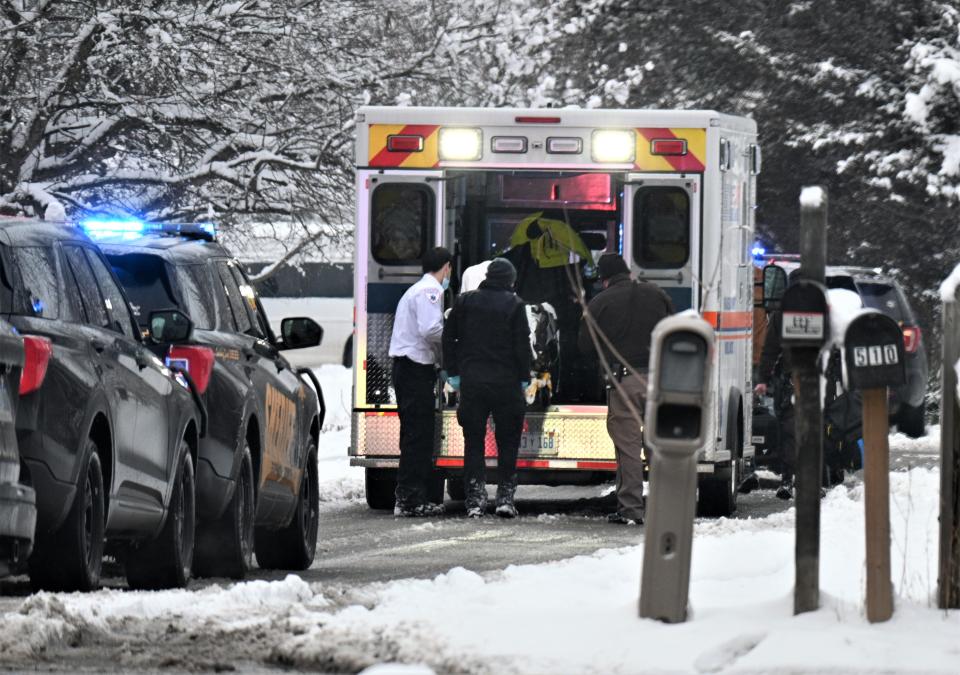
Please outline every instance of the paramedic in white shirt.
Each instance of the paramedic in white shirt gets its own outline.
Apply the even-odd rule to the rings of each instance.
[[[421,259],[424,276],[405,292],[398,304],[388,354],[393,358],[392,381],[397,400],[400,423],[400,459],[395,498],[395,516],[414,517],[437,515],[443,513],[443,505],[429,503],[427,485],[431,473],[434,444],[436,387],[443,325],[443,295],[450,282],[452,255],[446,248],[438,247],[425,253]]]

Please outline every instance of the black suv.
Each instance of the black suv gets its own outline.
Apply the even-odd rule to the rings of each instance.
[[[200,412],[184,378],[176,376],[147,348],[123,294],[104,257],[81,231],[75,226],[28,220],[0,220],[0,313],[23,335],[27,351],[16,418],[17,437],[25,475],[20,478],[36,489],[38,516],[35,547],[29,561],[30,578],[35,587],[62,590],[89,590],[98,587],[105,542],[123,562],[130,585],[139,589],[186,585],[192,564],[195,511],[194,469],[200,429]]]
[[[282,342],[275,338],[255,292],[240,267],[207,226],[142,226],[145,231],[116,233],[110,223],[97,223],[95,236],[130,298],[135,316],[145,331],[151,311],[176,307],[191,318],[194,328],[190,344],[159,344],[159,355],[186,368],[201,393],[209,416],[208,434],[201,440],[198,467],[199,525],[194,570],[197,575],[242,578],[251,566],[254,551],[261,568],[307,569],[313,561],[317,542],[318,506],[317,446],[325,412],[320,386],[311,372],[294,370],[280,351],[319,345],[323,330],[309,318],[288,318],[281,323]]]
[[[922,333],[902,288],[895,279],[874,269],[858,267],[828,267],[826,271],[826,283],[828,288],[844,288],[857,292],[866,308],[875,309],[893,318],[900,326],[904,336],[906,383],[891,390],[890,408],[891,420],[901,432],[915,438],[925,435],[924,403],[928,381],[928,364],[922,338]]]
[[[846,289],[857,293],[864,307],[878,310],[891,317],[900,325],[904,338],[906,381],[903,385],[891,389],[889,402],[890,420],[903,433],[916,438],[925,435],[924,404],[928,379],[928,364],[922,338],[922,333],[902,288],[895,279],[874,268],[831,266],[825,270],[826,286],[830,289]],[[760,397],[755,400],[753,423],[753,441],[757,448],[757,463],[762,466],[776,461],[779,450],[779,428],[774,416],[774,397],[782,393],[775,390],[772,397]],[[771,263],[789,273],[799,266],[793,255]],[[859,433],[859,417],[852,410],[850,433]],[[777,284],[785,286],[785,278]],[[779,293],[771,289],[775,296]]]
[[[33,544],[36,516],[35,492],[32,488],[20,482],[20,459],[14,422],[22,372],[24,368],[26,346],[23,339],[7,321],[0,320],[0,577],[18,570],[29,555]],[[28,342],[33,362],[36,358],[33,342],[40,338],[31,338]],[[33,368],[32,363],[27,365],[28,370]]]

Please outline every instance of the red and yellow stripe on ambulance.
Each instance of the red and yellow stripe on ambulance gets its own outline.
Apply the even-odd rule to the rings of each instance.
[[[396,168],[433,168],[439,165],[438,134],[440,125],[388,125],[374,124],[369,127],[369,166]]]
[[[635,167],[644,171],[678,173],[702,173],[706,165],[706,129],[700,128],[637,128]]]

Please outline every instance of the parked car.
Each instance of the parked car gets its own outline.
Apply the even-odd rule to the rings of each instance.
[[[875,309],[891,317],[900,325],[904,338],[906,383],[890,390],[890,407],[891,421],[903,433],[915,438],[925,435],[924,404],[928,381],[928,363],[922,337],[922,333],[907,297],[899,283],[892,277],[874,269],[858,267],[828,267],[826,275],[827,288],[844,288],[858,292],[864,307]]]
[[[149,350],[106,260],[79,228],[70,225],[16,219],[0,222],[0,312],[23,336],[28,349],[16,419],[17,439],[26,475],[20,478],[35,488],[37,496],[37,525],[35,546],[29,560],[29,573],[34,587],[53,590],[90,590],[98,586],[105,543],[123,562],[129,584],[136,588],[185,586],[191,574],[195,517],[194,470],[200,430],[200,412],[184,378],[178,377]],[[176,312],[155,315],[157,324],[174,321]]]
[[[32,549],[36,520],[36,496],[33,488],[20,482],[20,456],[16,437],[15,418],[22,373],[25,367],[25,351],[29,352],[30,359],[25,368],[32,373],[39,361],[37,350],[45,347],[40,338],[30,337],[26,342],[7,322],[0,319],[0,577],[18,571],[28,558]]]
[[[142,331],[148,329],[151,312],[164,308],[177,308],[190,317],[195,328],[189,345],[161,341],[155,348],[170,363],[182,364],[199,389],[209,417],[207,434],[200,442],[198,467],[199,523],[194,569],[198,575],[242,578],[252,565],[253,554],[262,568],[307,569],[316,552],[319,498],[317,448],[325,411],[320,386],[312,372],[294,369],[281,351],[315,346],[321,342],[322,330],[311,318],[284,318],[279,339],[274,336],[261,304],[238,263],[205,226],[170,226],[117,235],[107,223],[98,223],[94,232],[127,293]]]
[[[901,432],[913,437],[923,436],[925,432],[924,405],[928,380],[928,363],[922,337],[922,332],[905,293],[896,279],[874,268],[843,266],[830,266],[826,268],[825,278],[827,289],[845,289],[856,292],[860,297],[864,307],[879,310],[892,318],[900,325],[904,338],[906,381],[903,385],[891,389],[889,405],[891,423],[896,425]],[[762,431],[769,428],[769,401],[756,401],[754,420],[754,442],[758,449],[757,457],[760,462],[764,456],[773,454],[774,434]],[[788,273],[799,266],[795,260],[779,260],[775,263]]]
[[[340,364],[349,369],[353,364],[353,267],[351,262],[328,262],[306,261],[294,266],[283,266],[261,281],[254,283],[273,330],[277,332],[283,319],[292,316],[307,316],[315,319],[325,331],[322,343],[315,347],[290,351],[285,355],[297,367],[315,367],[325,364]],[[253,274],[269,266],[258,262],[243,262],[245,270]]]

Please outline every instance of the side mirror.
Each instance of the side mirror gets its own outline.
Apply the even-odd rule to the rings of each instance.
[[[312,347],[317,346],[322,342],[323,330],[313,319],[305,317],[289,317],[283,319],[281,323],[282,349],[286,350]]]
[[[774,311],[780,309],[783,296],[787,287],[788,281],[786,271],[781,267],[777,265],[768,265],[763,268],[763,307],[768,311]]]
[[[192,334],[193,324],[187,315],[176,309],[152,311],[149,316],[149,337],[153,343],[175,343],[187,341]]]

